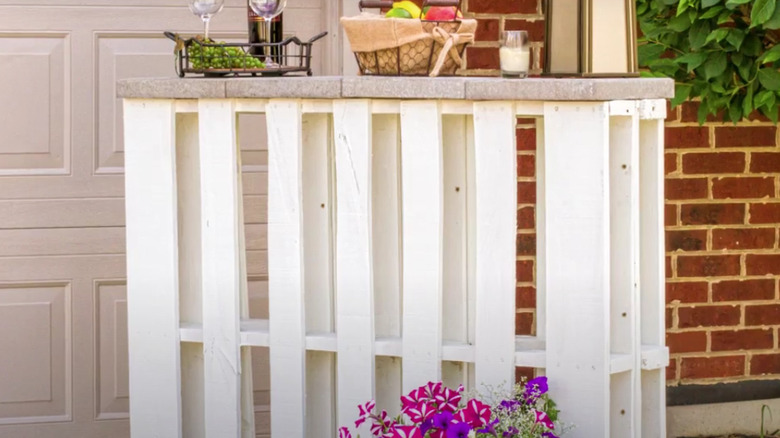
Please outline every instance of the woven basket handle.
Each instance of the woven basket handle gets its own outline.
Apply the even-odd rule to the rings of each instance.
[[[359,0],[359,6],[360,10],[367,9],[379,9],[392,8],[394,1],[392,0]],[[443,7],[451,6],[457,7],[460,9],[461,0],[423,0],[423,6],[445,6]]]

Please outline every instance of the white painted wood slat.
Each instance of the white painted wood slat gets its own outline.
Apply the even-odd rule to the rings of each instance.
[[[491,385],[496,388],[511,385],[514,381],[515,335],[515,283],[517,217],[516,120],[515,109],[511,102],[480,102],[474,104],[475,172],[476,212],[475,235],[476,267],[476,358],[475,371],[476,385]]]
[[[124,105],[125,123],[125,139],[127,243],[128,304],[129,384],[132,434],[134,438],[162,436],[182,437],[180,344],[179,337],[179,303],[176,163],[175,140],[175,115],[173,101],[126,100]]]
[[[640,239],[641,256],[640,269],[641,281],[640,285],[642,314],[641,327],[641,341],[647,348],[660,347],[666,350],[663,356],[663,365],[668,364],[668,351],[665,346],[665,314],[664,181],[664,128],[663,113],[659,111],[660,103],[648,104],[650,114],[660,118],[640,121],[640,200],[641,204]],[[642,371],[643,410],[642,415],[642,437],[661,438],[666,437],[665,368]],[[649,358],[643,364],[651,365]]]
[[[269,323],[271,381],[273,387],[285,390],[271,390],[271,419],[272,435],[294,438],[304,438],[304,425],[305,369],[304,271],[303,189],[302,119],[300,102],[292,100],[271,100],[267,107],[269,155],[269,315],[273,315]]]
[[[305,308],[305,332],[308,336],[313,333],[334,334],[333,255],[333,210],[332,181],[332,143],[331,118],[328,113],[303,114],[302,123],[303,232]],[[335,355],[321,352],[309,351],[306,355],[305,379],[306,403],[304,409],[306,421],[306,436],[310,438],[325,438],[336,434],[334,393],[335,389]],[[307,335],[305,349],[314,346],[309,344]],[[301,109],[306,110],[305,100]],[[330,101],[325,101],[331,109]]]
[[[610,273],[611,304],[610,313],[610,353],[627,357],[628,371],[612,375],[610,388],[611,418],[610,432],[612,437],[639,437],[639,426],[641,422],[641,402],[640,373],[641,347],[639,341],[639,161],[639,119],[636,113],[636,102],[611,103],[610,111],[614,114],[610,119],[610,241],[611,266]]]
[[[240,304],[241,284],[244,280],[241,270],[241,228],[244,220],[240,215],[238,148],[236,138],[236,120],[233,100],[199,100],[201,180],[201,218],[203,314],[205,399],[205,428],[207,437],[241,437],[241,361],[240,338]]]
[[[372,137],[372,121],[370,101],[365,100],[339,100],[334,102],[334,127],[337,186],[336,290],[337,298],[337,316],[336,329],[338,341],[337,374],[337,386],[338,425],[350,425],[357,413],[357,405],[374,398],[375,378],[373,284],[371,240],[372,230],[371,173]],[[364,425],[360,432],[363,437],[368,435],[368,428]]]
[[[430,381],[441,381],[442,308],[443,240],[443,157],[440,107],[437,101],[406,101],[401,103],[402,170],[403,250],[403,389],[405,393]]]
[[[574,437],[609,437],[609,374],[610,370],[609,331],[609,212],[609,132],[608,105],[604,103],[545,103],[545,155],[544,160],[545,204],[545,268],[547,373],[551,383],[551,392],[567,421],[577,426]]]

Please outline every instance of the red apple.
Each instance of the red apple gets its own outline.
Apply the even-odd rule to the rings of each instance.
[[[459,14],[456,7],[452,7],[434,6],[429,9],[425,15],[425,20],[432,21],[454,21]]]

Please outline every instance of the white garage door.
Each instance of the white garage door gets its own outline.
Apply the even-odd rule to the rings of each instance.
[[[115,98],[115,81],[120,78],[173,75],[172,43],[160,36],[163,29],[198,33],[201,21],[190,13],[184,0],[0,0],[0,438],[129,437],[128,415],[123,186],[123,151],[120,101]],[[240,122],[253,125],[257,134],[243,140],[250,283],[254,313],[265,312],[266,281],[265,230],[266,158],[261,123],[245,119]],[[329,27],[321,7],[331,0],[290,0],[285,17],[285,31],[307,38]],[[221,39],[246,38],[246,7],[243,0],[227,0],[227,7],[213,22],[214,35]],[[267,432],[266,408],[268,383],[262,354],[255,355],[259,432]],[[331,71],[326,40],[315,53],[314,72]]]

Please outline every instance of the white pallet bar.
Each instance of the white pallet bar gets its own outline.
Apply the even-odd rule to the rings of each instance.
[[[435,101],[408,101],[401,104],[403,234],[403,365],[403,391],[406,393],[430,381],[441,381],[443,242],[443,154],[440,105]]]
[[[397,415],[399,395],[431,380],[478,390],[513,383],[516,367],[529,367],[550,378],[550,389],[573,438],[665,437],[665,368],[670,360],[664,337],[663,119],[672,84],[643,79],[582,79],[384,78],[375,77],[274,80],[192,80],[123,81],[119,88],[125,100],[131,437],[248,438],[255,435],[250,348],[268,348],[271,365],[271,438],[336,438],[338,426],[353,426],[359,405],[376,398],[378,408]],[[536,336],[516,336],[517,118],[535,118],[537,183]],[[257,252],[244,248],[243,191],[258,198],[267,185],[269,319],[249,319],[246,264],[260,264]],[[242,168],[238,147],[240,114],[263,114],[268,122],[268,164]],[[265,217],[254,199],[248,210],[253,218]],[[370,436],[367,425],[352,433]],[[268,182],[257,173],[268,170]]]
[[[267,105],[269,164],[269,196],[268,201],[269,251],[276,256],[269,258],[269,313],[277,317],[269,319],[271,383],[286,389],[271,392],[271,426],[273,435],[295,438],[304,438],[305,434],[303,418],[305,414],[305,343],[304,278],[303,179],[302,114],[299,102],[294,100],[273,100]]]
[[[372,226],[372,177],[372,117],[370,100],[343,100],[334,102],[334,115],[335,158],[337,181],[336,270],[337,316],[336,330],[338,342],[337,377],[337,417],[339,425],[351,424],[358,413],[357,406],[374,398],[375,389],[374,314],[374,294],[371,244]],[[363,436],[368,436],[368,426],[364,425],[360,431]]]
[[[639,333],[639,134],[639,118],[636,111],[636,101],[611,102],[609,167],[610,185],[610,251],[611,255],[610,278],[611,299],[610,312],[610,347],[612,355],[626,358],[625,372],[615,373],[615,360],[611,365],[612,374],[610,386],[611,436],[640,438],[639,431],[641,420],[641,347]]]
[[[241,271],[241,240],[243,223],[240,204],[240,163],[236,134],[236,119],[233,100],[200,100],[199,104],[201,217],[202,282],[203,308],[205,428],[206,436],[241,436],[241,391],[240,304],[241,286],[246,273]]]
[[[517,222],[516,112],[512,102],[479,102],[474,104],[475,193],[476,203],[475,235],[476,317],[476,353],[475,376],[478,385],[489,385],[496,388],[509,386],[514,379],[515,331],[516,306],[515,301],[516,280],[515,269]]]
[[[127,100],[124,105],[125,125],[125,162],[128,169],[137,170],[126,175],[127,269],[129,372],[130,409],[133,413],[130,422],[134,437],[151,436],[182,437],[180,344],[179,337],[179,278],[177,200],[174,102],[170,100]]]
[[[317,438],[322,437],[322,430],[335,430],[335,405],[332,395],[335,391],[335,354],[335,336],[333,270],[333,227],[332,164],[332,148],[333,140],[331,122],[332,105],[311,105],[311,112],[302,116],[303,190],[303,234],[305,309],[317,309],[306,312],[300,328],[306,334],[305,345],[298,348],[309,350],[305,359],[305,399],[306,437]],[[329,340],[334,348],[328,351],[323,350],[309,340]],[[309,102],[303,101],[301,110],[305,110]],[[323,334],[323,339],[314,334]]]
[[[546,307],[546,373],[550,379],[552,391],[561,407],[563,417],[577,426],[576,437],[610,437],[610,334],[609,329],[610,289],[609,107],[606,103],[556,102],[545,104],[545,155],[544,159],[545,185],[545,258],[537,263],[544,263]]]
[[[640,208],[642,213],[640,220],[640,250],[641,254],[640,281],[642,317],[641,322],[641,341],[647,353],[656,350],[655,361],[649,353],[642,361],[644,371],[641,378],[643,399],[641,432],[642,436],[652,438],[665,436],[666,413],[665,404],[665,387],[666,373],[665,368],[668,363],[668,350],[665,346],[665,281],[664,212],[664,130],[665,106],[663,102],[647,103],[644,107],[640,105],[640,113],[648,119],[640,121]]]

